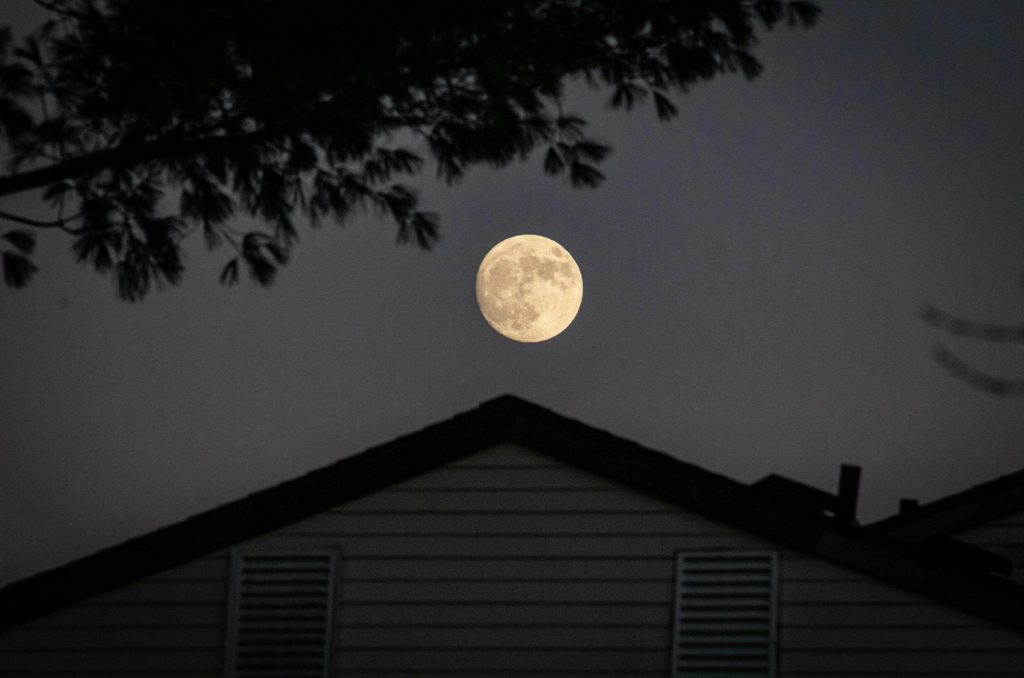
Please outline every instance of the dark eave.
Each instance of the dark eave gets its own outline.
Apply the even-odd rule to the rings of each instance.
[[[510,396],[501,396],[472,410],[307,474],[0,589],[0,628],[9,627],[157,572],[165,570],[292,523],[503,442],[518,443],[790,548],[829,560],[948,603],[1024,632],[1024,589],[989,575],[957,572],[921,550],[862,529],[788,506],[748,486]]]
[[[1024,511],[1024,469],[969,488],[963,492],[957,493],[882,520],[872,524],[868,528],[893,538],[914,543],[920,543],[937,536],[948,536],[1020,511]]]

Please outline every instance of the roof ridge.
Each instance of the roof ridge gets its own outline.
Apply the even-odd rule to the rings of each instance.
[[[5,628],[161,570],[165,570],[257,536],[503,442],[516,443],[788,547],[826,559],[960,607],[1024,632],[1024,589],[990,576],[954,571],[938,558],[926,559],[927,554],[878,533],[793,508],[735,480],[562,415],[513,395],[502,395],[456,415],[306,473],[65,564],[0,588],[0,628]]]
[[[1024,468],[986,481],[972,485],[965,489],[879,520],[865,526],[869,529],[898,536],[900,532],[929,521],[941,521],[943,514],[957,514],[950,530],[943,530],[943,526],[912,531],[919,532],[921,537],[960,530],[990,519],[993,513],[1011,512],[1017,509],[1024,510]],[[964,511],[969,505],[975,507],[971,512]]]

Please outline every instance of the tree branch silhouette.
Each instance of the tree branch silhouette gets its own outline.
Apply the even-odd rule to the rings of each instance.
[[[1013,343],[1024,343],[1024,324],[1016,325],[977,322],[949,314],[931,305],[923,305],[920,315],[924,321],[953,335],[994,342]],[[990,375],[971,366],[943,345],[937,343],[931,351],[932,357],[937,363],[956,377],[979,389],[994,395],[1024,395],[1024,379],[1008,379]]]
[[[298,8],[284,0],[152,3],[129,0],[36,0],[52,17],[16,45],[7,30],[0,32],[0,143],[11,171],[0,178],[0,197],[37,190],[58,215],[53,221],[0,213],[0,218],[31,228],[58,227],[72,236],[76,259],[113,278],[121,299],[139,301],[153,288],[176,283],[184,272],[180,243],[198,230],[211,251],[225,242],[235,251],[220,273],[222,283],[234,284],[243,265],[255,282],[269,286],[297,240],[296,215],[305,216],[314,228],[328,218],[342,225],[356,212],[373,209],[398,224],[397,240],[429,249],[439,238],[438,215],[420,209],[417,192],[397,179],[419,175],[429,158],[441,179],[455,183],[473,166],[503,167],[540,151],[543,171],[578,187],[595,187],[604,179],[597,167],[611,149],[586,133],[587,121],[563,108],[563,87],[574,78],[609,93],[609,106],[627,111],[652,99],[658,120],[672,119],[677,109],[668,96],[725,73],[756,77],[762,66],[751,53],[761,28],[814,25],[819,8],[802,0],[646,0],[624,3],[613,0],[462,0],[307,3]],[[8,286],[23,287],[37,270],[29,259],[34,241],[23,229],[2,234],[4,276]],[[263,221],[263,227],[240,234],[229,222],[241,212]],[[416,151],[393,145],[394,138],[415,139]],[[75,212],[79,226],[69,228],[63,210]]]
[[[76,234],[82,231],[78,229],[74,229],[68,226],[68,223],[81,218],[81,214],[70,217],[61,218],[51,221],[42,221],[29,218],[2,211],[0,211],[0,219],[4,219],[25,225],[32,226],[38,228],[59,228],[71,234]]]
[[[974,368],[956,356],[942,345],[936,345],[932,351],[932,357],[936,362],[958,378],[979,389],[994,395],[1024,395],[1024,379],[1013,380],[992,376]]]

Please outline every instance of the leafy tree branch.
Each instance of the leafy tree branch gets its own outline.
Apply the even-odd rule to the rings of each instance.
[[[820,10],[803,0],[587,0],[466,0],[299,3],[270,0],[147,2],[140,0],[36,0],[52,17],[17,44],[8,31],[0,32],[0,142],[10,171],[0,178],[0,197],[36,190],[57,215],[50,221],[0,212],[0,219],[21,227],[2,234],[4,276],[8,286],[23,287],[37,270],[30,259],[34,242],[23,228],[56,228],[70,235],[76,259],[113,278],[121,298],[136,302],[157,286],[176,283],[183,274],[181,241],[200,230],[210,250],[227,244],[232,251],[220,281],[234,284],[243,268],[256,283],[270,285],[297,240],[297,215],[315,227],[329,219],[341,224],[361,210],[374,210],[397,223],[397,240],[429,249],[439,238],[439,217],[420,208],[416,191],[401,181],[422,173],[429,160],[440,178],[455,183],[474,165],[502,167],[540,153],[542,170],[577,187],[595,187],[604,178],[597,167],[611,149],[588,134],[585,119],[563,108],[563,86],[574,77],[609,93],[609,106],[627,111],[652,100],[657,119],[668,120],[678,111],[670,96],[724,73],[756,77],[762,67],[752,53],[759,31],[781,24],[811,26]],[[264,227],[242,233],[230,223],[242,213],[258,219]],[[416,151],[394,145],[395,138],[414,138]]]

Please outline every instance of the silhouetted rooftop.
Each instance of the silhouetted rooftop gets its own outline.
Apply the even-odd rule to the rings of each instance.
[[[322,468],[0,589],[0,628],[10,626],[252,538],[503,442],[517,443],[793,549],[834,562],[956,606],[1018,630],[1024,630],[1024,588],[975,569],[965,569],[925,549],[886,538],[883,534],[795,507],[757,489],[568,418],[508,394],[484,403],[479,407]]]

